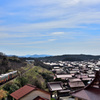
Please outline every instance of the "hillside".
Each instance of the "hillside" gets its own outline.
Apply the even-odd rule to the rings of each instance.
[[[78,55],[61,55],[57,56],[45,57],[39,58],[39,60],[46,61],[77,61],[90,60],[95,59],[93,60],[98,60],[100,57],[100,56],[89,55],[85,55],[82,54]]]
[[[50,71],[46,69],[39,66],[32,66],[30,70],[30,67],[27,66],[27,69],[29,69],[27,72],[20,76],[19,76],[15,79],[14,80],[7,83],[2,87],[0,88],[3,89],[5,92],[6,90],[8,94],[9,94],[17,90],[27,84],[30,84],[42,89],[47,90],[47,82],[53,81],[53,73]],[[26,70],[26,67],[24,67],[23,70]]]
[[[53,76],[52,78],[53,73],[44,68],[38,66],[34,66],[33,68],[28,71],[25,75],[26,79],[28,80],[28,84],[31,84],[37,86],[39,88],[46,89],[46,82],[48,82],[53,80]]]
[[[9,57],[1,53],[0,56],[0,74],[2,74],[8,72],[8,70],[17,70],[19,68],[26,66],[26,64],[27,64],[25,60],[16,56],[13,56]]]

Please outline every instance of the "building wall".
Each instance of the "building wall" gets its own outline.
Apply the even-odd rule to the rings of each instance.
[[[38,96],[40,96],[49,100],[51,99],[50,95],[46,93],[42,92],[38,90],[34,91],[30,93],[19,100],[32,100],[36,98]]]

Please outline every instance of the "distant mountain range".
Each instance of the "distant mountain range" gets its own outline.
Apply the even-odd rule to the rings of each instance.
[[[52,55],[43,54],[37,55],[39,54],[33,54],[35,55],[31,55],[19,56],[17,57],[25,57],[29,59],[32,58],[30,59],[34,58],[32,59],[37,58],[40,60],[45,61],[77,61],[90,60],[100,60],[100,55],[92,55],[78,54],[73,54],[59,55],[54,56]],[[15,56],[13,55],[6,55],[9,56]],[[1,54],[2,56],[2,53]]]
[[[33,55],[27,55],[23,56],[11,55],[6,55],[10,57],[12,56],[23,57],[29,58],[27,57],[36,58],[45,57],[49,57],[53,55],[42,54],[38,55],[39,54],[35,54]]]
[[[23,57],[29,57],[34,58],[47,57],[52,56],[52,55],[40,54],[41,55],[35,54],[34,55],[30,55],[20,56]]]

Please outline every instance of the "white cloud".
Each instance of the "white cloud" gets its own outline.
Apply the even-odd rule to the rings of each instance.
[[[28,41],[22,41],[24,42],[20,41],[22,42],[18,41],[15,41],[17,42],[13,41],[14,42],[7,40],[3,42],[0,42],[1,45],[8,45],[21,46],[25,46],[29,45],[27,46],[31,45],[31,46],[35,44],[41,44],[49,42],[52,42],[56,40],[57,39],[47,39],[49,40],[37,41],[30,41],[32,42]],[[8,43],[8,41],[9,41],[9,42]]]
[[[11,5],[14,6],[18,6],[16,7],[22,6],[20,7],[27,6],[36,6],[34,7],[38,6],[36,7],[40,6],[53,5],[57,5],[55,6],[59,5],[62,5],[62,7],[66,6],[70,6],[75,5],[80,3],[83,4],[87,4],[91,5],[92,4],[96,4],[100,3],[100,0],[41,0],[37,1],[31,0],[25,1],[27,0],[20,0],[22,1],[18,0],[15,2],[15,1],[10,4],[15,3],[17,4],[15,5]],[[20,3],[19,4],[19,2],[20,2]]]
[[[26,33],[22,32],[11,33],[9,32],[8,33],[6,32],[7,33],[1,32],[0,33],[0,38],[21,38],[32,37],[36,37],[34,38],[39,37],[47,36],[49,35],[44,35],[40,33],[34,33],[36,32],[32,33],[28,33],[24,32]],[[8,32],[9,31],[10,31],[9,29]],[[3,31],[4,31],[4,30],[3,29]],[[7,31],[7,30],[6,30],[6,31]]]
[[[32,32],[36,31],[52,29],[57,28],[85,28],[81,25],[84,24],[100,24],[100,11],[93,11],[90,9],[88,9],[89,7],[85,10],[85,6],[79,4],[92,4],[92,3],[96,4],[100,3],[100,1],[98,0],[65,0],[42,0],[38,1],[30,0],[28,1],[22,0],[20,4],[19,5],[19,1],[17,1],[15,7],[18,7],[18,5],[28,6],[26,5],[33,6],[29,8],[30,10],[31,11],[26,11],[26,14],[24,11],[20,12],[6,11],[7,14],[12,16],[16,14],[21,18],[23,17],[24,20],[27,20],[27,22],[18,22],[18,24],[13,25],[9,23],[9,25],[0,26],[0,31],[19,32]],[[29,24],[28,20],[32,21],[36,19],[42,21],[40,20],[44,19],[44,21],[40,22],[30,22]],[[52,20],[48,20],[49,18],[52,18]],[[50,5],[48,6],[44,7],[46,6],[44,5]],[[15,3],[15,0],[14,2],[11,3]],[[46,22],[45,19],[47,19],[47,20]],[[69,8],[64,8],[67,7]],[[71,8],[70,6],[71,4]]]
[[[65,33],[63,32],[53,32],[52,35],[63,35]]]
[[[57,40],[55,39],[48,39],[50,40],[47,40],[51,42]]]
[[[100,2],[100,0],[80,0],[81,4],[90,5],[99,4]]]
[[[24,32],[24,34],[19,34],[18,36],[18,33],[14,34],[8,33],[4,33],[0,32],[0,38],[17,38],[28,37],[28,34],[27,36]],[[30,37],[31,37],[31,36],[30,35]]]
[[[87,26],[85,27],[81,25],[84,24],[100,24],[100,19],[99,15],[100,17],[100,12],[80,12],[82,13],[74,14],[69,18],[66,19],[66,18],[54,21],[41,22],[37,23],[25,23],[17,25],[19,26],[15,25],[3,26],[0,27],[0,31],[7,32],[5,31],[12,32],[28,32],[30,33],[38,31],[37,32],[44,30],[58,28],[86,28]]]

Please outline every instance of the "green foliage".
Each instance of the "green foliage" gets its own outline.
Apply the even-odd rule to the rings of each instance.
[[[28,80],[28,83],[36,86],[39,88],[44,89],[46,88],[46,82],[49,81],[53,79],[52,74],[52,72],[48,71],[48,70],[38,66],[35,66],[27,72],[25,76]]]
[[[19,89],[20,88],[17,84],[13,82],[10,82],[6,84],[3,86],[3,89],[9,92],[9,94],[10,94],[15,91]]]
[[[47,82],[53,81],[53,76],[49,75],[51,74],[45,73],[41,73],[42,76],[45,80]]]
[[[38,71],[37,67],[34,67],[28,71],[25,76],[28,80],[28,83],[36,86],[39,88],[43,88],[41,89],[45,88],[44,83],[45,85],[45,80],[43,78],[38,72]]]
[[[10,86],[10,91],[11,93],[19,89],[19,86],[16,84],[14,84]]]
[[[9,94],[15,91],[21,87],[27,84],[31,84],[36,86],[37,87],[42,89],[46,89],[46,82],[51,81],[53,80],[53,76],[52,78],[53,73],[44,68],[38,66],[34,66],[34,67],[27,71],[24,75],[20,76],[15,79],[14,80],[14,81],[8,83],[3,86],[3,89],[9,92]]]
[[[20,78],[19,76],[16,80],[16,83],[21,87],[27,84],[28,83],[28,79],[26,77],[22,76]]]

